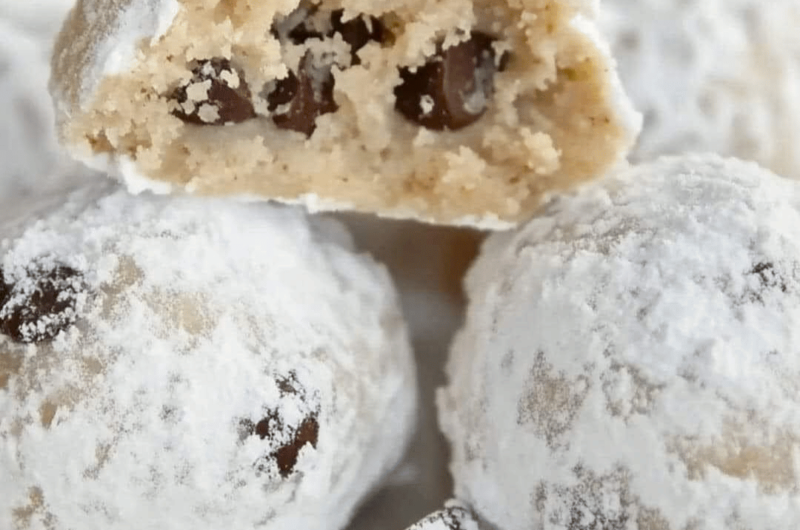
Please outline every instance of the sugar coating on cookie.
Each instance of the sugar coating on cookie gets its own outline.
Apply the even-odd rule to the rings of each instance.
[[[168,530],[238,528],[337,530],[344,527],[358,504],[399,461],[414,425],[416,391],[413,358],[394,291],[385,269],[351,250],[349,236],[337,222],[309,219],[295,209],[195,198],[133,197],[121,191],[79,191],[29,220],[5,225],[0,250],[0,490],[0,527],[11,530],[43,530],[160,528]]]
[[[795,34],[800,21],[800,4],[793,0],[705,0],[697,2],[674,0],[603,0],[599,19],[602,32],[610,41],[623,83],[638,109],[643,112],[645,122],[642,134],[633,152],[634,161],[647,161],[664,154],[678,154],[688,151],[707,151],[756,161],[782,175],[800,178],[800,155],[794,147],[800,142],[800,101],[796,96],[800,87],[800,43]]]
[[[554,196],[531,222],[517,232],[491,236],[466,281],[470,304],[465,325],[456,337],[447,369],[449,384],[437,394],[441,428],[451,443],[455,495],[471,505],[480,519],[505,530],[653,530],[792,529],[800,527],[798,456],[800,452],[800,280],[800,191],[794,182],[779,178],[753,164],[707,156],[665,159],[632,169],[569,194]]]
[[[483,0],[292,1],[216,0],[80,0],[65,24],[54,51],[51,90],[57,107],[60,138],[77,157],[122,176],[131,189],[182,190],[200,194],[238,194],[301,203],[314,210],[347,209],[446,223],[504,227],[526,217],[544,192],[597,176],[625,156],[640,122],[622,91],[605,46],[594,28],[596,6],[589,0],[535,0],[499,2]]]

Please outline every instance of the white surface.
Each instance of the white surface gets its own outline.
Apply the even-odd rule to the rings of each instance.
[[[668,159],[633,169],[569,195],[554,197],[533,221],[515,233],[491,236],[467,279],[468,307],[466,324],[456,337],[447,369],[449,385],[437,395],[442,428],[452,443],[455,496],[471,505],[481,517],[502,530],[638,529],[643,530],[721,530],[735,528],[790,530],[800,527],[798,456],[800,452],[800,328],[800,189],[798,184],[746,163],[709,156]]]

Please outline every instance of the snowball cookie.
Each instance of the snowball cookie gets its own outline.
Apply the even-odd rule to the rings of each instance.
[[[65,24],[54,51],[52,88],[61,139],[76,157],[122,176],[131,189],[182,190],[203,194],[241,194],[302,203],[314,210],[346,209],[446,223],[506,226],[527,216],[543,192],[598,175],[626,154],[640,122],[621,88],[612,63],[594,25],[594,0],[447,0],[432,2],[425,0],[80,0]]]
[[[800,178],[800,153],[794,148],[800,141],[800,46],[796,29],[800,24],[800,4],[795,0],[707,0],[697,1],[669,0],[602,0],[601,27],[611,42],[623,81],[638,109],[644,112],[645,122],[643,133],[633,155],[633,160],[648,161],[661,154],[678,154],[691,150],[710,151],[757,161],[780,174]]]
[[[427,516],[406,530],[479,530],[479,527],[470,510],[456,501],[448,501],[443,509],[437,511]]]
[[[353,253],[339,224],[309,220],[295,210],[200,199],[137,197],[115,192],[95,199],[75,195],[40,219],[8,230],[2,245],[0,307],[0,528],[17,530],[136,529],[341,529],[361,500],[400,459],[412,429],[415,404],[415,372],[406,332],[388,275],[367,258]]]
[[[451,443],[455,495],[469,504],[493,529],[514,530],[792,530],[800,527],[800,267],[800,195],[797,185],[747,163],[708,156],[663,159],[552,200],[521,231],[491,237],[466,281],[471,303],[465,325],[455,340],[447,370],[450,384],[438,394],[441,427]]]

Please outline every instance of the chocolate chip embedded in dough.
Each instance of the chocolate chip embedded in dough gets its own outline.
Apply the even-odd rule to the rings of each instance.
[[[498,68],[495,51],[492,45],[495,39],[483,32],[473,32],[468,40],[438,51],[427,63],[413,71],[409,68],[401,68],[400,73],[402,83],[393,90],[396,98],[395,109],[409,120],[432,130],[457,130],[476,122],[486,110],[494,90],[494,75]],[[499,63],[505,63],[505,57],[501,57]]]
[[[317,39],[322,40],[324,36],[309,23],[307,22],[303,22],[289,31],[288,36],[289,40],[295,44],[301,44],[311,39]]]
[[[344,10],[339,9],[331,12],[331,23],[332,27],[331,36],[337,33],[341,34],[343,40],[350,45],[352,58],[351,65],[357,65],[361,63],[356,53],[365,46],[369,41],[383,42],[387,33],[386,29],[379,19],[371,16],[361,15],[343,22],[342,21]]]
[[[331,65],[315,65],[312,54],[308,51],[301,61],[299,67],[297,90],[284,112],[273,114],[273,121],[278,128],[296,131],[310,137],[316,127],[316,118],[323,114],[335,112],[338,108],[333,96],[334,80],[331,71]]]
[[[174,91],[171,97],[178,105],[173,111],[174,115],[186,122],[199,125],[221,125],[231,123],[239,123],[255,117],[255,112],[251,99],[250,91],[242,73],[232,66],[228,59],[217,58],[199,61],[192,71],[192,78]]]
[[[281,106],[291,102],[297,94],[299,82],[296,75],[290,71],[286,77],[269,82],[264,90],[266,97],[269,111],[274,112]]]
[[[42,342],[51,339],[74,323],[77,317],[76,312],[77,295],[83,290],[80,272],[65,266],[56,266],[49,269],[36,269],[29,271],[27,277],[13,285],[2,282],[0,289],[0,332],[21,343]]]

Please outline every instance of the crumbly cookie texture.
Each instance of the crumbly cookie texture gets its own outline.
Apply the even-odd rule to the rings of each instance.
[[[413,358],[393,287],[383,267],[351,251],[349,237],[337,222],[309,219],[295,209],[200,198],[133,197],[121,191],[76,193],[34,219],[5,225],[0,253],[0,485],[0,527],[8,530],[139,529],[341,529],[359,503],[399,461],[414,424],[416,396]]]
[[[527,217],[545,191],[562,188],[598,175],[623,158],[634,139],[640,121],[623,93],[605,45],[593,27],[596,7],[591,0],[447,0],[439,3],[420,0],[324,0],[320,2],[241,0],[80,0],[65,24],[54,50],[51,91],[56,102],[60,138],[77,158],[120,175],[132,190],[182,191],[210,195],[245,195],[303,204],[313,210],[346,209],[445,223],[505,227]]]
[[[455,340],[447,369],[449,384],[437,395],[442,430],[451,442],[455,494],[473,507],[481,520],[503,530],[650,530],[797,529],[800,525],[800,505],[797,457],[800,452],[800,328],[800,234],[800,194],[796,183],[777,177],[753,164],[707,156],[662,159],[551,199],[531,222],[517,232],[491,236],[466,281],[470,303],[465,326]]]
[[[603,0],[599,19],[602,32],[610,40],[624,85],[637,107],[644,114],[645,126],[632,155],[634,161],[648,161],[663,154],[678,154],[688,151],[707,151],[756,161],[782,175],[800,179],[800,154],[795,147],[800,141],[800,100],[796,97],[800,83],[800,42],[796,37],[796,29],[800,23],[800,4],[794,0],[705,0],[698,2],[675,0]]]

